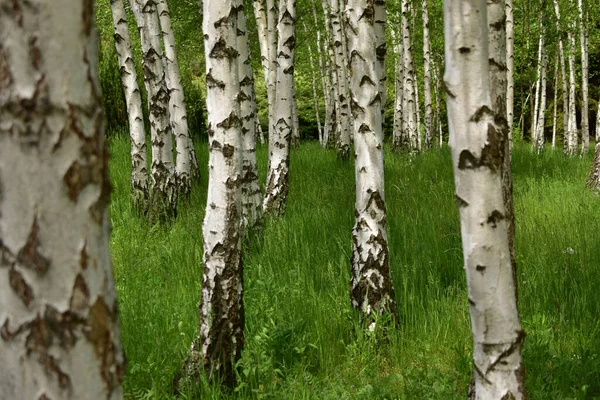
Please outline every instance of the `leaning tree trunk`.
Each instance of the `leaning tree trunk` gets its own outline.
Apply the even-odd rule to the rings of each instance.
[[[253,229],[259,227],[262,215],[262,194],[258,179],[258,175],[256,155],[256,125],[257,116],[255,112],[254,91],[254,82],[246,20],[242,1],[237,0],[242,4],[238,6],[237,17],[237,39],[239,90],[238,101],[240,105],[240,117],[242,125],[242,173],[241,177],[242,227]]]
[[[506,99],[491,101],[489,58],[487,41],[488,31],[485,0],[445,0],[444,8],[446,71],[445,75],[450,141],[456,189],[456,198],[460,213],[461,229],[473,335],[475,398],[480,400],[495,399],[524,399],[521,352],[524,335],[520,325],[516,301],[516,283],[513,276],[501,177],[506,138],[502,131],[507,126],[496,126],[496,106]]]
[[[109,251],[110,221],[107,214],[110,192],[108,169],[108,147],[105,140],[98,74],[98,43],[92,6],[85,1],[17,2],[0,0],[0,187],[0,328],[0,399],[106,399],[117,400],[123,398],[122,384],[125,372],[125,360],[121,344],[117,305]]]
[[[575,95],[576,91],[575,70],[575,35],[571,30],[568,34],[569,50],[568,58],[569,68],[569,96],[568,119],[568,149],[567,154],[573,156],[577,154],[578,146],[578,139],[576,119],[576,106]]]
[[[506,56],[507,78],[507,89],[506,93],[507,101],[507,120],[508,130],[509,152],[512,152],[513,131],[514,115],[514,28],[513,5],[513,0],[506,0],[505,4],[506,24]]]
[[[169,113],[172,131],[176,141],[176,164],[175,169],[176,179],[176,183],[179,194],[186,195],[190,193],[192,177],[199,175],[199,169],[191,136],[188,128],[187,115],[179,65],[175,47],[175,41],[168,7],[167,0],[157,0],[156,5],[160,22],[165,51],[164,60],[166,83],[169,94]]]
[[[580,27],[579,31],[580,33],[582,75],[582,107],[581,128],[582,144],[582,154],[586,155],[589,150],[589,115],[588,82],[588,56],[587,29],[583,9],[582,0],[578,0],[579,21]]]
[[[244,344],[244,322],[240,211],[241,205],[242,157],[242,124],[238,99],[241,94],[238,72],[237,27],[237,14],[242,11],[240,0],[203,0],[204,15],[203,26],[206,59],[207,107],[209,143],[209,167],[207,203],[203,227],[204,249],[204,274],[200,307],[200,322],[198,334],[193,342],[182,372],[184,379],[196,380],[203,371],[211,381],[219,379],[227,386],[232,386],[235,381],[234,365],[241,355]]]
[[[351,282],[351,304],[364,315],[370,317],[385,312],[396,313],[395,297],[390,273],[386,224],[386,211],[384,189],[383,127],[382,123],[379,69],[375,61],[378,41],[375,27],[373,3],[366,0],[349,0],[347,8],[348,24],[346,31],[350,56],[352,109],[354,124],[355,165],[356,179],[356,223],[353,229],[353,250],[351,262],[352,275]]]
[[[172,132],[169,119],[169,93],[167,89],[160,37],[160,28],[156,6],[154,0],[135,0],[133,6],[137,8],[136,16],[141,38],[143,71],[148,95],[149,116],[151,127],[152,153],[152,163],[151,172],[153,183],[153,188],[149,198],[148,215],[151,222],[165,220],[175,215],[177,202],[172,149]]]
[[[422,0],[422,7],[423,29],[423,41],[424,63],[424,123],[424,127],[425,149],[431,149],[433,144],[432,123],[432,100],[431,91],[430,56],[429,31],[428,5],[426,0]]]
[[[285,210],[289,185],[289,168],[291,139],[293,126],[293,93],[295,41],[295,19],[296,13],[295,0],[280,0],[279,8],[277,77],[276,92],[276,105],[275,112],[277,120],[273,129],[273,134],[269,139],[269,165],[263,204],[264,213],[275,215],[281,215]]]
[[[148,179],[146,155],[146,140],[142,107],[142,103],[132,51],[123,0],[111,0],[111,9],[113,20],[115,45],[119,63],[122,83],[125,95],[128,117],[131,145],[131,155],[132,171],[131,182],[132,186],[131,201],[133,208],[142,210],[146,209],[148,198]]]
[[[401,6],[402,10],[403,60],[404,71],[403,78],[403,122],[405,126],[406,134],[409,139],[409,147],[410,151],[418,151],[418,137],[419,133],[417,129],[415,95],[414,73],[412,57],[412,47],[409,28],[408,17],[412,12],[411,6],[409,0],[402,0]]]

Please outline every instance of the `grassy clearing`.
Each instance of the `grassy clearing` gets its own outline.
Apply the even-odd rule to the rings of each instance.
[[[227,399],[464,399],[471,372],[470,350],[471,339],[457,210],[454,201],[450,155],[447,149],[411,158],[389,153],[386,160],[386,189],[391,263],[402,327],[388,330],[388,341],[381,340],[383,332],[365,335],[349,303],[349,263],[354,203],[354,167],[336,160],[334,153],[322,151],[317,144],[308,143],[293,153],[288,212],[282,219],[267,222],[262,239],[250,239],[245,254],[246,347],[240,365],[239,385],[232,393],[222,393],[219,388],[203,384],[196,392],[184,394],[184,398]],[[600,200],[583,187],[591,159],[567,159],[548,150],[543,156],[532,156],[527,148],[515,149],[514,168],[520,308],[527,336],[524,353],[530,399],[600,399],[600,289],[600,252]],[[172,399],[170,381],[184,358],[197,328],[201,277],[202,244],[201,229],[205,204],[206,172],[186,203],[181,203],[177,220],[169,227],[150,226],[129,210],[129,140],[120,134],[111,138],[113,197],[110,209],[113,226],[111,245],[120,306],[123,343],[129,360],[125,384],[126,398]],[[258,150],[261,177],[265,177],[266,147]],[[200,166],[207,165],[207,147],[203,143],[198,150]]]

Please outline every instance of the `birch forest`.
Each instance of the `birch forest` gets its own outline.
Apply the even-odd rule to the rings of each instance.
[[[441,399],[496,400],[600,400],[600,3],[593,0],[0,0],[0,400],[113,399],[307,399],[390,400]]]

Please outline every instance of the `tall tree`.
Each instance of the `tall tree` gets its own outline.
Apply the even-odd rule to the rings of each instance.
[[[495,122],[496,116],[490,84],[486,0],[444,0],[444,11],[447,106],[457,202],[459,209],[473,335],[475,399],[523,399],[525,395],[523,382],[521,352],[524,335],[519,322],[516,300],[516,283],[513,276],[501,177],[505,137]]]
[[[402,117],[403,125],[403,129],[408,137],[409,151],[419,151],[419,138],[420,134],[417,128],[417,113],[414,76],[415,77],[412,55],[412,44],[408,19],[412,14],[412,6],[410,0],[402,0],[401,4],[403,45],[403,105],[402,107],[403,111]]]
[[[384,189],[383,130],[382,126],[381,99],[376,55],[378,39],[375,27],[376,15],[372,2],[368,0],[349,0],[347,7],[348,23],[346,32],[348,41],[350,67],[353,72],[351,76],[351,92],[354,133],[356,185],[356,221],[353,231],[353,250],[351,262],[351,302],[355,308],[367,316],[385,312],[395,313],[396,307],[393,286],[391,281],[386,226],[386,211]]]
[[[186,195],[191,190],[191,178],[200,173],[191,136],[188,128],[186,107],[178,59],[176,54],[175,41],[167,0],[157,0],[156,5],[161,28],[165,51],[164,55],[165,81],[169,95],[169,113],[172,132],[176,141],[176,151],[177,155],[175,169],[177,188],[180,194]]]
[[[0,399],[123,399],[122,385],[125,369],[109,250],[110,223],[107,213],[110,191],[108,172],[108,149],[105,143],[97,65],[98,51],[92,4],[85,1],[56,0],[51,2],[17,2],[0,0],[0,133],[0,180],[2,188],[0,199],[0,350],[2,361],[0,372]]]
[[[595,153],[594,158],[587,181],[585,185],[595,191],[600,190],[600,145],[598,141],[600,137],[600,101],[598,101],[598,106],[596,124],[596,142]]]
[[[176,189],[173,160],[172,133],[169,116],[169,94],[166,82],[165,70],[162,53],[162,45],[160,39],[160,27],[155,0],[133,0],[132,5],[134,9],[141,38],[142,54],[142,61],[145,83],[148,94],[149,117],[151,128],[152,152],[152,162],[151,173],[153,187],[149,198],[148,213],[151,222],[162,220],[173,216],[176,212]]]
[[[429,21],[427,0],[422,0],[423,37],[424,67],[424,106],[425,110],[424,117],[424,130],[425,146],[427,149],[431,149],[433,144],[432,123],[432,105],[431,88],[430,57],[429,28]]]
[[[131,143],[132,183],[131,199],[133,208],[145,210],[148,199],[148,179],[146,155],[146,140],[141,98],[134,61],[123,0],[111,0],[111,11],[113,20],[115,45],[119,63],[122,84],[124,91],[127,109]]]
[[[269,139],[269,164],[263,209],[265,213],[277,215],[284,213],[289,186],[289,167],[291,138],[293,126],[293,103],[292,99],[293,93],[295,42],[295,32],[296,4],[295,0],[280,0],[279,7],[277,80],[276,89],[276,104],[275,113],[277,117],[273,130],[273,134]]]
[[[558,33],[559,54],[561,71],[561,76],[563,99],[563,150],[566,154],[568,148],[569,138],[569,94],[567,82],[566,67],[563,36],[560,13],[560,9],[558,0],[553,0],[557,25],[556,26]]]
[[[578,0],[579,24],[581,55],[581,62],[582,84],[581,88],[582,92],[581,130],[582,142],[582,154],[586,154],[589,150],[589,100],[588,96],[589,92],[588,87],[588,44],[587,23],[583,7],[582,0]]]
[[[514,27],[513,4],[513,0],[506,0],[505,3],[506,27],[506,57],[507,79],[507,90],[506,94],[507,100],[507,115],[509,150],[512,153],[513,132],[514,114]]]
[[[206,59],[207,105],[209,144],[209,179],[206,210],[203,226],[204,250],[204,269],[200,307],[200,324],[198,333],[192,344],[190,352],[184,366],[183,377],[194,380],[203,370],[212,381],[220,378],[225,385],[232,386],[235,379],[234,364],[239,358],[244,345],[244,319],[242,275],[243,271],[240,228],[242,165],[242,126],[240,106],[238,99],[241,93],[238,71],[237,29],[238,13],[242,4],[240,0],[203,0],[203,28]]]
[[[569,76],[569,91],[568,114],[568,143],[567,154],[572,156],[577,154],[578,147],[579,143],[577,131],[576,116],[576,97],[575,62],[575,35],[571,28],[568,34],[568,38],[569,50],[568,54]]]
[[[396,59],[395,78],[395,94],[394,117],[394,122],[392,148],[397,151],[402,149],[407,150],[409,149],[409,142],[407,133],[405,129],[404,114],[403,106],[405,105],[404,96],[404,50],[403,45],[402,28],[398,29],[399,34],[392,24],[391,29],[390,29],[395,46]]]

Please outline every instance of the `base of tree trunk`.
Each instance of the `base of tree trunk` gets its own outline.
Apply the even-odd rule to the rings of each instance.
[[[586,187],[587,187],[594,191],[600,191],[600,145],[597,145],[593,163],[590,172],[589,176],[586,182]]]
[[[173,219],[177,216],[177,197],[173,189],[161,190],[156,186],[149,194],[147,212],[147,217],[150,224],[163,223],[167,222]]]

